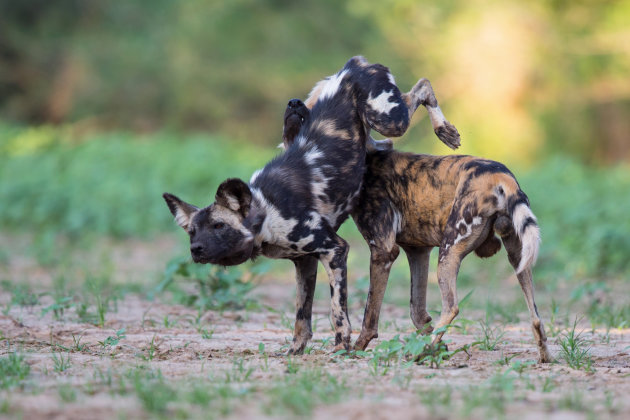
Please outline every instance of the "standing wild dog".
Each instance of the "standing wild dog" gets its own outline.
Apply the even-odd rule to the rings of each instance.
[[[456,288],[456,280],[462,259],[473,251],[480,257],[490,257],[498,252],[503,242],[524,294],[530,314],[534,336],[539,350],[539,362],[548,362],[552,360],[547,348],[545,331],[535,303],[531,268],[538,254],[540,234],[536,219],[530,208],[528,199],[511,172],[501,163],[469,156],[436,156],[406,153],[374,146],[366,159],[367,166],[362,189],[352,212],[353,219],[370,248],[370,285],[361,332],[354,349],[364,350],[372,339],[378,337],[378,320],[391,266],[399,254],[399,246],[404,249],[410,265],[411,277],[410,309],[412,321],[418,330],[428,333],[432,331],[430,324],[431,318],[426,309],[426,293],[430,253],[433,247],[439,247],[438,280],[442,298],[442,312],[437,328],[449,325],[459,312]],[[288,106],[284,120],[284,147],[291,146],[296,126],[308,118],[308,106],[294,100]],[[434,345],[443,337],[441,332],[435,337]],[[292,114],[300,114],[297,120]]]
[[[194,262],[235,266],[261,254],[273,258],[292,259],[296,268],[297,287],[296,318],[293,341],[289,353],[300,354],[312,336],[311,325],[312,304],[318,260],[322,262],[328,275],[331,291],[331,307],[336,349],[349,348],[351,330],[347,312],[347,263],[348,243],[335,233],[356,205],[366,169],[366,145],[371,128],[386,136],[400,136],[407,130],[411,116],[419,105],[424,105],[428,110],[434,130],[441,140],[452,147],[459,145],[459,133],[445,119],[426,79],[421,79],[408,94],[401,94],[388,69],[380,64],[369,65],[363,57],[354,57],[337,73],[317,83],[307,100],[310,107],[309,117],[299,121],[301,125],[291,146],[262,169],[254,173],[249,184],[237,179],[228,179],[218,187],[214,204],[201,209],[188,204],[171,194],[164,194],[164,198],[177,223],[190,234],[191,252]]]

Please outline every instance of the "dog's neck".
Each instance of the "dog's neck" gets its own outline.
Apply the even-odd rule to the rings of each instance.
[[[248,215],[243,222],[252,233],[254,237],[254,244],[251,259],[255,258],[261,254],[262,245],[269,236],[269,232],[263,231],[264,222],[267,217],[267,213],[259,200],[254,196],[252,201],[250,210]]]

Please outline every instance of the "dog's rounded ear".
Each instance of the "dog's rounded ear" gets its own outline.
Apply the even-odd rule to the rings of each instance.
[[[191,220],[194,214],[199,210],[197,207],[187,203],[180,199],[176,196],[168,193],[164,193],[163,197],[171,212],[175,218],[175,220],[179,226],[188,231]]]
[[[250,208],[252,199],[252,195],[248,185],[238,178],[230,178],[225,181],[219,186],[215,197],[216,203],[231,210],[240,213],[241,217],[246,217],[248,215]]]

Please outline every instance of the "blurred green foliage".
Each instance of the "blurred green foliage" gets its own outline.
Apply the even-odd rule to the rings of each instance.
[[[97,135],[86,141],[73,142],[67,140],[62,131],[45,128],[32,128],[9,135],[4,130],[0,135],[0,178],[0,200],[1,228],[21,232],[25,230],[37,232],[52,230],[73,236],[81,236],[91,232],[116,236],[144,235],[166,228],[173,221],[160,195],[164,192],[172,192],[200,206],[211,204],[219,183],[227,177],[241,176],[248,180],[252,172],[275,153],[273,149],[261,150],[254,146],[243,147],[237,144],[205,135],[190,136],[184,142],[175,134],[161,133],[131,140],[132,135],[112,133]],[[31,151],[30,141],[37,144],[37,151]]]
[[[227,137],[270,146],[279,142],[284,105],[290,97],[304,98],[317,80],[338,70],[349,57],[360,54],[390,67],[402,89],[407,89],[420,77],[430,78],[447,115],[463,135],[463,151],[510,162],[530,160],[549,151],[572,154],[593,162],[610,162],[630,158],[630,39],[630,0],[588,1],[453,0],[438,2],[426,0],[341,1],[273,0],[213,0],[108,2],[101,0],[0,0],[0,119],[24,123],[73,123],[87,128],[157,130],[165,128],[188,131],[202,129]],[[443,153],[448,150],[437,145],[426,123],[414,125],[407,135],[412,149]],[[427,116],[421,109],[415,121]]]

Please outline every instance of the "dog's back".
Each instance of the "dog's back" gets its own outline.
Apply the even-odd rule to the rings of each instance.
[[[397,243],[418,246],[444,246],[448,244],[448,234],[456,236],[449,241],[455,242],[458,235],[463,235],[467,226],[472,224],[475,217],[489,218],[499,214],[513,217],[519,203],[529,203],[510,170],[499,162],[468,156],[457,155],[439,156],[407,153],[391,150],[372,152],[367,155],[367,168],[361,195],[353,216],[361,231],[371,237],[375,224],[383,223],[385,229],[394,226]],[[477,255],[484,257],[491,256],[500,249],[500,241],[493,246],[478,248]],[[520,215],[518,231],[524,230],[531,221]],[[392,217],[382,216],[389,212],[386,208],[391,208]],[[493,239],[491,231],[487,240]]]

